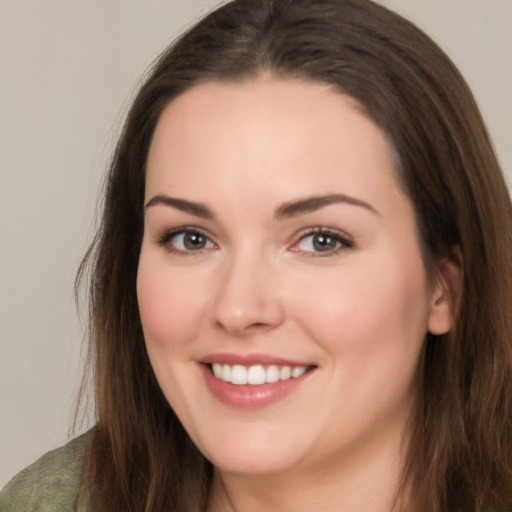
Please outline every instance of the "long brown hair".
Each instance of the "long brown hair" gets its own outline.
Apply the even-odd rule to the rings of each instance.
[[[398,173],[415,209],[426,261],[442,257],[455,258],[454,247],[463,253],[463,291],[454,328],[446,336],[427,336],[421,366],[418,412],[412,424],[403,482],[412,492],[415,511],[512,511],[512,210],[507,189],[481,116],[470,91],[452,62],[425,34],[396,14],[368,0],[235,0],[215,10],[180,38],[160,58],[138,94],[129,113],[107,177],[101,222],[95,239],[81,267],[79,278],[89,269],[90,327],[96,395],[97,420],[88,461],[89,486],[92,510],[121,511],[204,511],[213,467],[195,448],[160,390],[147,357],[137,305],[135,282],[142,235],[146,156],[154,129],[164,107],[186,89],[205,81],[237,81],[249,79],[264,71],[280,77],[327,83],[356,99],[368,116],[387,133],[396,151]]]

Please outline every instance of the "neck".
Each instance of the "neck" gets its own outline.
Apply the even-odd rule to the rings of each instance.
[[[327,512],[398,512],[402,509],[400,505],[402,501],[399,493],[403,464],[403,444],[401,435],[389,442],[370,443],[367,447],[355,447],[341,457],[337,453],[332,460],[282,473],[257,475],[235,474],[215,469],[207,512],[265,512],[269,510],[277,512],[310,512],[316,510]]]

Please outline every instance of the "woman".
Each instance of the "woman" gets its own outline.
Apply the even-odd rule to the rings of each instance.
[[[17,477],[4,492],[4,509],[20,510],[23,494],[31,494],[26,503],[81,510],[170,510],[503,511],[512,509],[511,412],[511,206],[506,187],[473,97],[452,63],[424,34],[403,19],[368,0],[235,0],[215,11],[184,35],[162,56],[132,106],[108,176],[101,228],[80,272],[90,269],[91,321],[98,421],[93,430]]]

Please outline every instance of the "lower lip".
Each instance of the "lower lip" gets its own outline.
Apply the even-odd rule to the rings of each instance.
[[[204,376],[209,391],[219,400],[229,406],[240,408],[262,408],[275,403],[282,399],[297,389],[305,379],[309,377],[313,370],[308,371],[300,377],[292,378],[274,383],[269,383],[261,385],[235,385],[224,381],[215,377],[211,371],[209,365],[204,364],[200,364],[201,370]]]

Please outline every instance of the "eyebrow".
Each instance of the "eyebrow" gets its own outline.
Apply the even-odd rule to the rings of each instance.
[[[288,202],[282,205],[276,210],[275,215],[277,219],[284,219],[312,212],[327,206],[338,203],[343,203],[364,208],[377,215],[380,215],[374,207],[362,200],[343,194],[329,194],[329,195],[309,197]]]
[[[146,203],[145,208],[150,208],[159,205],[169,206],[201,218],[210,219],[214,219],[215,215],[206,205],[164,195],[156,195]]]
[[[281,220],[313,212],[327,206],[338,203],[343,203],[364,208],[377,215],[380,215],[371,205],[359,199],[343,194],[329,194],[329,195],[309,197],[288,202],[283,204],[276,209],[274,216],[276,219]],[[212,210],[205,205],[201,203],[192,202],[187,200],[159,194],[155,196],[146,203],[145,208],[150,208],[159,205],[169,206],[201,218],[208,219],[214,219],[215,215]]]

